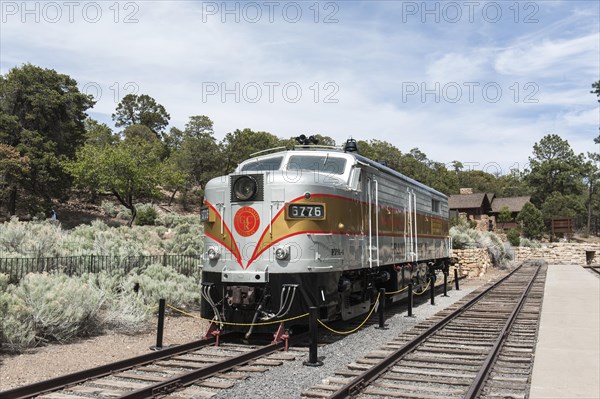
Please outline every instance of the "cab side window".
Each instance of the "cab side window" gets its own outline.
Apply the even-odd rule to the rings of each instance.
[[[350,178],[350,188],[355,191],[361,191],[362,183],[362,169],[358,167],[354,167],[352,170]]]

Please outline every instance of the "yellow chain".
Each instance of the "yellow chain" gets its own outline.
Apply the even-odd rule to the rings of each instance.
[[[356,331],[362,327],[370,317],[377,306],[379,302],[380,294],[379,292],[377,298],[377,299],[371,310],[362,323],[354,329],[349,331],[343,332],[338,331],[333,329],[326,325],[320,320],[318,320],[319,324],[321,325],[330,331],[337,334],[344,335],[350,334]]]
[[[400,293],[408,289],[408,286],[406,286],[406,287],[400,290],[392,292],[386,292],[386,295],[392,295]]]
[[[426,292],[430,285],[431,281],[432,280],[428,280],[428,283],[426,287],[420,292],[414,292],[414,295],[421,295]]]
[[[267,322],[257,323],[241,323],[221,322],[211,319],[204,318],[184,311],[180,309],[176,308],[171,305],[166,305],[170,308],[178,312],[183,314],[197,319],[204,320],[210,322],[215,322],[218,324],[228,325],[235,326],[260,326],[281,323],[294,320],[305,317],[309,315],[309,313],[307,313],[287,319]]]

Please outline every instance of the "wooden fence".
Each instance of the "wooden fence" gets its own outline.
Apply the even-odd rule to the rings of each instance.
[[[58,272],[70,275],[81,275],[85,273],[97,273],[101,271],[108,271],[119,270],[126,273],[137,267],[144,267],[154,264],[161,264],[165,266],[170,266],[180,273],[189,276],[199,272],[202,264],[201,256],[193,255],[179,255],[166,254],[153,256],[123,256],[101,255],[84,255],[80,256],[23,258],[19,257],[9,258],[0,258],[0,273],[7,274],[11,283],[16,283],[28,273]]]

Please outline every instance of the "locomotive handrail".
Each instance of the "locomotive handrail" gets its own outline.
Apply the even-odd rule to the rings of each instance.
[[[248,156],[252,157],[256,156],[260,154],[266,153],[272,151],[282,150],[287,150],[288,148],[284,146],[279,146],[281,147],[277,147],[263,150],[253,153],[252,153]]]

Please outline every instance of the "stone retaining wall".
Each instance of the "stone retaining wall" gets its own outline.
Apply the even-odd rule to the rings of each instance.
[[[586,265],[586,252],[594,251],[595,255],[592,261],[591,265],[600,265],[600,243],[592,244],[570,243],[546,243],[540,248],[534,248],[524,247],[514,248],[514,261],[521,262],[531,259],[543,259],[550,264],[567,264]],[[486,248],[471,248],[469,249],[454,249],[453,254],[458,260],[459,273],[470,277],[476,277],[483,276],[487,271],[488,267],[493,267],[493,262]]]
[[[492,260],[487,250],[483,248],[471,248],[469,249],[453,249],[453,256],[458,259],[459,274],[460,273],[469,277],[476,277],[483,276],[486,272],[488,267],[494,266]]]
[[[569,264],[586,265],[586,252],[590,251],[594,251],[595,255],[592,261],[593,265],[600,265],[600,243],[591,244],[571,243],[562,242],[560,243],[544,243],[541,248],[535,248],[523,247],[515,248],[515,261],[520,262],[530,259],[539,258],[546,260],[550,264]]]

